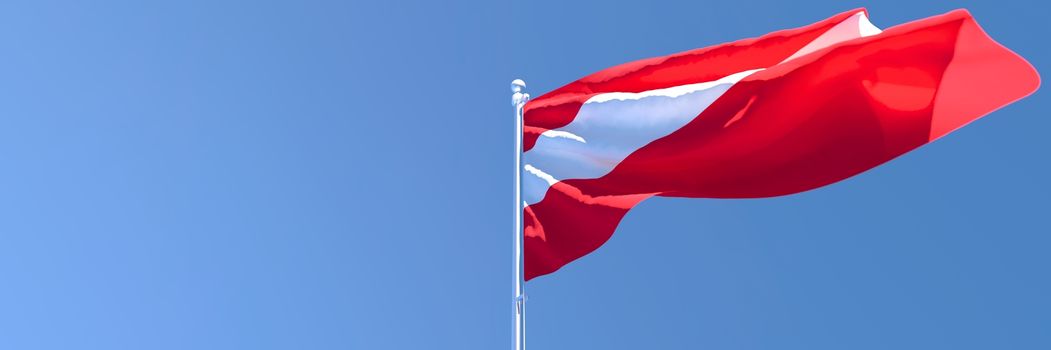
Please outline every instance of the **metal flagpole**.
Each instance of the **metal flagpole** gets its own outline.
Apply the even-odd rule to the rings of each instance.
[[[515,202],[513,270],[513,282],[514,350],[525,350],[525,300],[523,273],[523,224],[522,220],[523,210],[523,202],[521,198],[521,174],[522,166],[521,162],[523,143],[522,139],[523,117],[523,107],[529,99],[529,94],[523,92],[526,83],[520,79],[516,79],[511,82],[512,96],[512,103],[515,109],[515,193],[514,198]]]

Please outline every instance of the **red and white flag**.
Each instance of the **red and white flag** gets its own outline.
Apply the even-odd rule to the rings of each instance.
[[[863,172],[940,137],[984,115],[1033,93],[1039,85],[1039,75],[1027,61],[992,40],[964,9],[881,30],[870,24],[865,10],[859,8],[807,26],[730,43],[623,64],[590,75],[528,102],[524,108],[523,182],[525,279],[551,273],[598,248],[610,238],[625,212],[651,196],[713,198],[751,198],[787,195],[824,186]]]

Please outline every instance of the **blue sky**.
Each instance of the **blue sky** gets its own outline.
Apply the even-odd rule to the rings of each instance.
[[[222,1],[147,3],[136,1],[18,1],[0,6],[0,349],[497,349],[510,347],[512,115],[508,82],[523,77],[534,96],[607,66],[804,25],[851,8],[868,7],[875,25],[885,27],[963,7],[995,38],[1045,72],[1051,64],[1045,6],[1016,1],[748,2],[744,1],[456,2]],[[609,244],[557,273],[529,282],[529,346],[533,349],[1046,349],[1051,347],[1050,223],[1051,180],[1049,99],[1041,91],[914,152],[847,181],[799,195],[759,200],[652,199],[630,212]]]

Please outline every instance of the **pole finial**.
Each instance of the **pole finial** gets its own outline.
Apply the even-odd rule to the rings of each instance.
[[[526,85],[522,79],[516,79],[511,82],[511,89],[513,93],[512,100],[512,104],[517,108],[522,108],[529,99],[530,98],[529,94],[523,92]]]
[[[511,88],[512,92],[517,93],[522,91],[526,86],[525,82],[521,79],[514,79],[511,83]]]

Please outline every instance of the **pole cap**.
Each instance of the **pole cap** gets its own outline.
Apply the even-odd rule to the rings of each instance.
[[[521,79],[516,79],[511,82],[511,88],[512,92],[517,93],[522,91],[526,86],[525,82]]]

